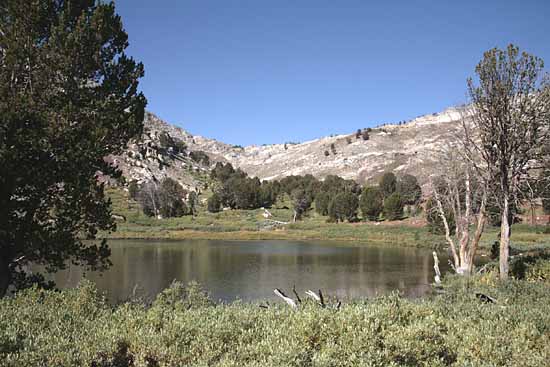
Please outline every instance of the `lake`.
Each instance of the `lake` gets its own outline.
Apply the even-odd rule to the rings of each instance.
[[[149,299],[168,286],[175,279],[186,283],[195,280],[204,286],[210,293],[213,299],[230,302],[238,298],[247,301],[276,298],[272,290],[279,287],[290,294],[293,284],[302,295],[306,289],[322,290],[324,294],[344,299],[372,297],[398,290],[408,297],[419,297],[426,293],[434,278],[432,250],[412,248],[371,246],[367,244],[356,244],[316,241],[232,241],[194,240],[172,241],[130,240],[111,240],[113,266],[102,274],[89,272],[84,274],[81,268],[73,266],[52,276],[60,288],[76,286],[83,276],[95,282],[100,290],[106,293],[112,303],[128,300],[137,284],[138,294]],[[439,253],[442,273],[448,269],[446,252]]]

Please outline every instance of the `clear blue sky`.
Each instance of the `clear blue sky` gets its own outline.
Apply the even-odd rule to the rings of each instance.
[[[326,135],[351,132],[359,128],[414,118],[419,115],[435,112],[466,101],[466,78],[474,74],[474,68],[485,50],[513,43],[545,60],[550,67],[550,0],[451,0],[414,1],[236,0],[115,0],[130,38],[129,54],[145,64],[146,75],[140,86],[149,100],[148,109],[168,121],[183,127],[192,133],[215,138],[229,143],[242,145],[302,141]]]

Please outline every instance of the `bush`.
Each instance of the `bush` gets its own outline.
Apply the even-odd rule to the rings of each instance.
[[[399,193],[394,193],[387,197],[384,201],[384,205],[383,212],[385,220],[397,220],[402,218],[403,214],[403,210],[404,204],[402,199]]]
[[[84,283],[78,288],[59,292],[31,289],[19,292],[16,296],[0,300],[0,356],[3,365],[10,366],[304,366],[312,365],[331,366],[547,366],[547,357],[550,353],[550,287],[542,283],[514,281],[499,284],[490,276],[468,278],[468,288],[463,278],[447,277],[444,286],[445,294],[421,300],[406,300],[395,294],[374,299],[345,302],[337,312],[332,307],[322,308],[307,300],[296,310],[274,301],[266,310],[254,304],[240,303],[213,305],[204,291],[195,284],[185,287],[180,283],[175,283],[156,298],[151,307],[129,303],[110,307],[90,283]],[[497,298],[497,304],[484,304],[474,295],[478,292]]]
[[[207,292],[196,282],[190,282],[186,287],[182,282],[174,281],[169,287],[158,294],[152,305],[153,308],[162,309],[169,309],[175,311],[179,310],[184,311],[196,308],[201,308],[214,305]]]
[[[205,152],[201,151],[191,151],[189,155],[190,158],[194,161],[198,163],[207,166],[211,165],[210,164],[210,159],[208,155]]]

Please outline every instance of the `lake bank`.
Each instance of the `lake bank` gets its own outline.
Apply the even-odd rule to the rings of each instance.
[[[343,223],[327,223],[327,218],[311,210],[302,220],[292,223],[293,211],[287,208],[273,208],[269,210],[271,217],[266,220],[264,209],[246,210],[228,210],[212,214],[200,206],[195,216],[189,215],[177,218],[156,219],[143,214],[139,204],[128,198],[127,193],[117,189],[112,189],[108,191],[113,207],[113,213],[122,216],[125,220],[117,222],[117,231],[109,234],[103,232],[102,237],[114,239],[182,240],[189,239],[220,240],[320,240],[343,241],[357,244],[366,243],[388,246],[417,247],[436,249],[446,249],[448,245],[443,235],[430,233],[422,216],[404,218],[400,221],[394,221]],[[513,226],[512,235],[513,246],[523,251],[539,246],[550,247],[550,232],[546,226],[531,226],[527,224],[518,224]],[[498,236],[498,228],[487,226],[482,237],[479,250],[481,254],[489,254],[491,246]]]

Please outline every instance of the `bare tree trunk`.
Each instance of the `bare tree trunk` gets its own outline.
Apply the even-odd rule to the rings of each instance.
[[[441,282],[441,273],[439,267],[439,260],[436,252],[434,250],[433,252],[434,264],[435,276],[435,280],[436,284],[440,284]]]
[[[504,280],[508,278],[509,266],[508,262],[509,254],[510,237],[509,208],[509,200],[506,195],[504,198],[504,205],[502,211],[501,223],[500,240],[499,266],[500,274],[500,279]]]
[[[5,255],[3,254],[1,255],[0,256],[0,298],[2,298],[6,293],[9,286],[11,282],[11,276],[9,268],[9,263]]]
[[[536,221],[535,210],[535,206],[532,200],[530,201],[531,213],[531,225],[533,226],[537,224]]]
[[[468,257],[468,274],[472,274],[473,267],[475,255],[486,223],[486,215],[485,211],[486,199],[484,196],[481,206],[480,213],[478,217],[475,234],[470,247]]]

